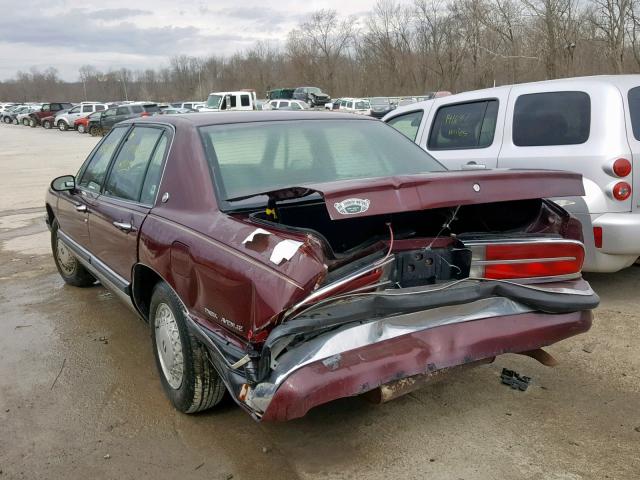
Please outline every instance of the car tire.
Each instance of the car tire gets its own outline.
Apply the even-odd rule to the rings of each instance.
[[[23,126],[29,126],[30,122],[28,118],[24,118],[22,121]]]
[[[54,220],[51,227],[51,246],[55,264],[60,275],[67,284],[78,287],[88,287],[94,285],[96,281],[95,277],[89,273],[70,250],[68,246],[61,241],[58,236],[59,225],[57,220]]]
[[[224,383],[210,362],[206,349],[189,330],[186,323],[184,306],[174,291],[165,282],[159,282],[154,288],[150,305],[150,323],[153,348],[156,364],[164,391],[176,409],[184,413],[194,413],[214,407],[222,400],[226,391]]]
[[[52,126],[51,122],[47,120],[47,121],[42,122],[42,124],[43,128],[47,129],[51,129],[52,127]]]
[[[35,128],[37,125],[36,121],[34,119],[30,119],[29,121],[29,125],[31,128]]]
[[[79,124],[77,128],[77,132],[82,134],[86,133],[85,128],[86,127],[82,124]]]
[[[15,125],[19,125],[19,122],[17,118],[14,118],[12,123]]]
[[[10,117],[3,117],[3,119],[4,123],[8,123],[7,124],[11,123],[11,121]]]
[[[65,131],[69,129],[69,127],[65,121],[61,120],[60,120],[57,125],[58,129],[61,131]]]
[[[89,129],[88,133],[92,136],[98,136],[100,133],[100,128],[96,126],[91,126]]]

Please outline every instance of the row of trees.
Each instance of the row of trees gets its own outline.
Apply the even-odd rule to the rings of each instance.
[[[410,4],[379,0],[371,12],[360,18],[344,16],[333,10],[319,10],[290,33],[281,47],[261,41],[252,48],[228,57],[214,56],[199,58],[184,55],[172,57],[166,67],[141,71],[125,69],[102,72],[89,65],[80,68],[78,82],[62,82],[55,70],[19,72],[13,80],[0,83],[0,99],[27,100],[78,100],[153,99],[159,101],[186,99],[204,99],[210,91],[254,88],[260,97],[269,88],[303,85],[318,85],[334,96],[414,95],[435,90],[460,91],[518,82],[581,75],[640,72],[640,0],[415,0]]]

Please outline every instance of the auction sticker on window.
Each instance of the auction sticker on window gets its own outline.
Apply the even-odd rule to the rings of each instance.
[[[369,208],[370,200],[366,199],[353,198],[349,198],[344,200],[340,202],[335,203],[334,206],[339,213],[343,215],[348,215],[362,213],[366,212]]]

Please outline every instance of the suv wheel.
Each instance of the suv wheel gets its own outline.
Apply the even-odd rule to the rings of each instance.
[[[209,361],[206,349],[188,329],[185,319],[186,312],[180,300],[172,289],[165,282],[160,282],[154,287],[150,307],[150,325],[152,329],[152,341],[155,358],[164,391],[176,409],[184,413],[193,413],[211,408],[221,401],[226,390],[225,385]]]
[[[29,126],[30,122],[28,118],[23,118],[22,120],[22,124],[25,126]]]
[[[37,125],[36,121],[34,120],[36,119],[30,119],[29,121],[29,125],[31,128],[35,128]]]
[[[19,125],[19,122],[17,118],[18,117],[14,118],[12,123],[15,125]]]
[[[45,121],[43,121],[42,126],[46,129],[50,129],[52,128],[52,124],[51,121],[47,120]]]
[[[8,123],[7,124],[11,123],[11,121],[10,117],[6,116],[7,117],[3,117],[3,118],[4,123]]]
[[[52,222],[51,235],[51,244],[54,260],[59,273],[66,283],[78,287],[85,287],[92,286],[96,280],[77,259],[66,244],[58,238],[59,225],[57,219]]]
[[[69,126],[67,124],[64,120],[60,120],[57,125],[59,130],[62,131],[64,131],[68,130]]]
[[[101,131],[100,127],[96,126],[91,126],[88,131],[91,136],[96,136],[100,135]]]
[[[78,124],[78,125],[77,129],[78,133],[86,133],[84,124]]]

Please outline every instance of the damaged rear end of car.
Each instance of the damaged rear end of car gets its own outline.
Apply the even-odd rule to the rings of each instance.
[[[211,359],[235,400],[258,420],[287,420],[303,416],[313,407],[343,397],[365,394],[377,401],[386,401],[411,391],[451,370],[488,362],[505,353],[522,353],[549,365],[555,361],[541,348],[588,330],[599,299],[580,275],[584,254],[580,224],[565,211],[545,198],[584,194],[580,175],[563,172],[498,171],[440,172],[303,184],[228,199],[231,204],[258,197],[266,199],[266,208],[246,208],[228,212],[238,223],[255,228],[255,236],[270,235],[289,242],[290,250],[275,260],[267,253],[264,262],[271,262],[292,278],[313,279],[279,303],[282,309],[250,330],[245,349],[233,347],[204,326],[192,321],[193,330],[209,350]],[[293,262],[305,270],[304,275],[289,266]]]

